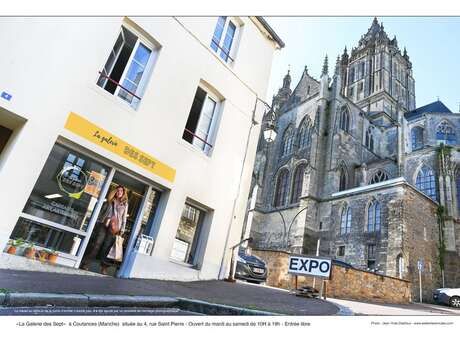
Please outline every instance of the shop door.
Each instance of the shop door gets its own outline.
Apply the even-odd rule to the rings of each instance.
[[[121,172],[116,171],[111,182],[100,213],[84,255],[81,267],[97,273],[101,273],[101,267],[106,266],[107,274],[113,276],[119,276],[118,272],[123,263],[107,259],[104,251],[108,246],[104,246],[104,241],[108,241],[103,234],[107,233],[107,229],[103,225],[103,216],[107,207],[107,197],[119,186],[123,186],[126,191],[128,199],[127,204],[127,216],[123,239],[123,260],[129,256],[133,241],[137,235],[140,225],[146,197],[149,193],[151,188],[147,185]]]

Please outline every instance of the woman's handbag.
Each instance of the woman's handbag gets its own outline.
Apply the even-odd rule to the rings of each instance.
[[[110,218],[109,226],[109,230],[110,229],[113,235],[117,235],[120,232],[118,219],[115,215]]]
[[[108,259],[111,259],[115,261],[120,262],[123,260],[123,238],[120,234],[115,236],[115,241],[110,250],[107,256]]]

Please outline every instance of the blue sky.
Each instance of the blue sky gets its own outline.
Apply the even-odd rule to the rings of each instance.
[[[419,107],[439,99],[454,112],[459,112],[460,94],[459,90],[460,70],[460,17],[377,17],[379,22],[383,22],[386,33],[391,38],[396,35],[400,49],[406,48],[413,66],[413,74],[415,79],[416,99],[416,106]],[[290,64],[292,80],[291,89],[295,87],[306,64],[311,75],[319,79],[325,54],[329,56],[329,70],[331,77],[333,72],[337,55],[342,53],[345,45],[349,49],[356,46],[361,36],[366,33],[372,22],[373,17],[264,17],[286,44],[285,48],[277,52],[273,62],[272,71],[267,98],[269,102],[282,83],[282,79]]]

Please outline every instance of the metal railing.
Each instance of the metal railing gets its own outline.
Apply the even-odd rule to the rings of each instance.
[[[104,73],[100,71],[98,72],[101,76],[101,77],[106,79],[116,85],[122,89],[126,92],[139,100],[141,100],[141,97],[138,96],[122,85]]]
[[[211,149],[212,147],[212,145],[205,140],[196,135],[195,133],[191,131],[186,128],[185,127],[184,132],[185,132],[191,135],[195,138],[196,138],[202,142],[206,145],[208,145]]]
[[[220,50],[221,52],[225,54],[225,56],[231,60],[233,63],[234,59],[229,55],[229,52],[225,52],[227,51],[222,47],[219,44],[219,42],[215,41],[213,37],[212,42],[214,45],[215,43],[215,47],[216,45],[218,49],[217,52]]]

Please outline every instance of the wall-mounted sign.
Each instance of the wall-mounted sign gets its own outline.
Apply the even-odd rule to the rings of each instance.
[[[8,93],[3,91],[4,92],[2,92],[0,97],[8,101],[10,101],[12,97],[12,95]]]
[[[141,150],[131,145],[107,131],[99,127],[77,114],[71,112],[68,117],[65,127],[68,130],[86,139],[123,158],[128,160],[152,173],[161,177],[171,182],[174,182],[176,171],[172,168],[153,157]]]
[[[319,277],[325,279],[329,279],[331,271],[331,259],[315,257],[301,256],[290,256],[288,262],[288,273],[296,275],[305,275]]]

